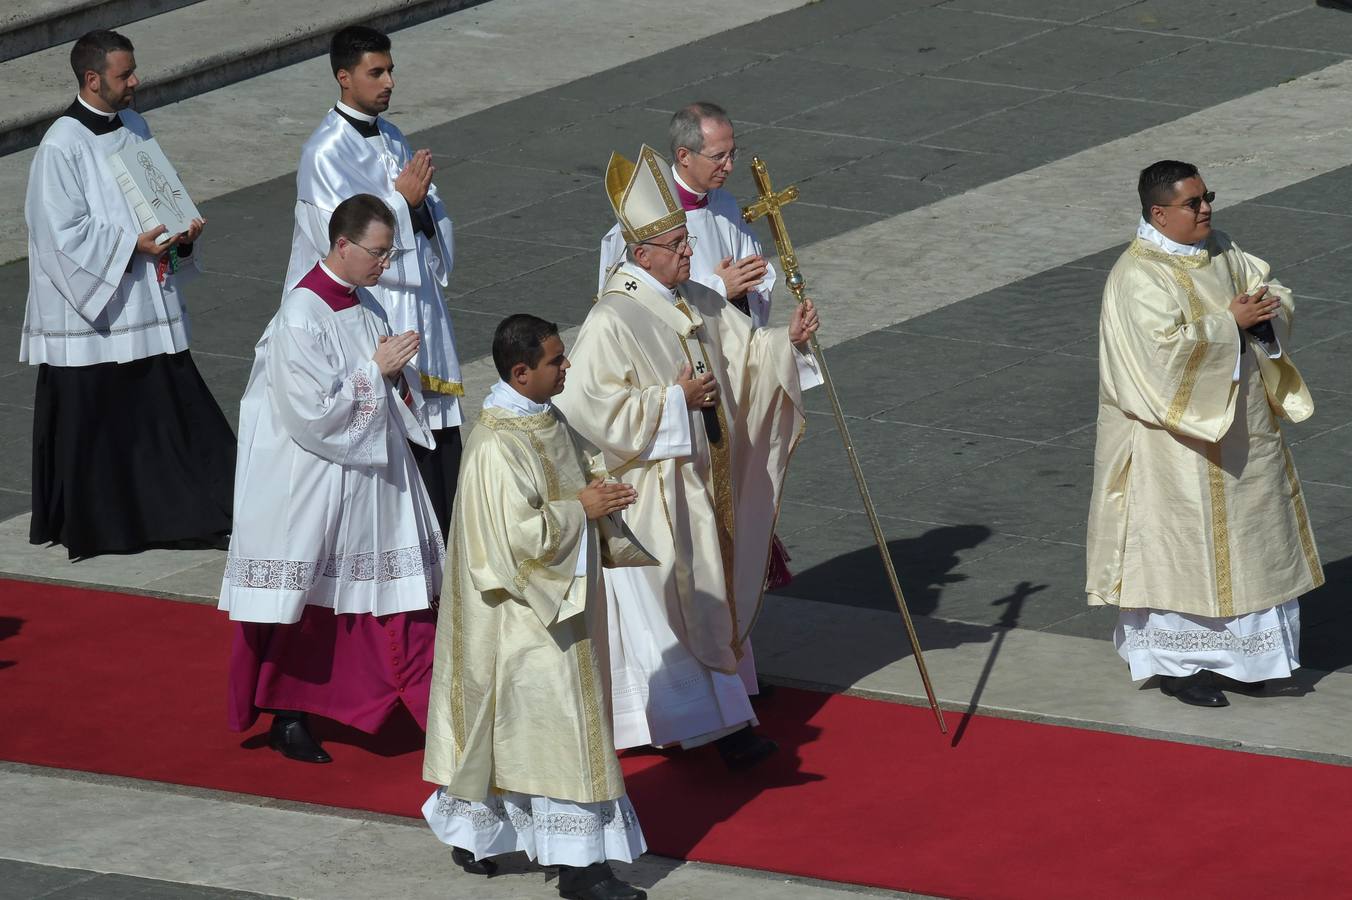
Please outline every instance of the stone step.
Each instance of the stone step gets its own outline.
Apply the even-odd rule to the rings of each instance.
[[[110,28],[150,17],[201,1],[197,0],[10,0],[0,12],[0,62],[5,61],[70,41],[93,29]]]
[[[138,74],[142,83],[137,91],[136,108],[143,111],[190,97],[325,53],[332,33],[349,24],[365,24],[392,31],[481,3],[486,0],[369,0],[358,9],[320,0],[289,0],[284,6],[271,0],[202,0],[119,28],[137,47]],[[71,103],[76,85],[68,64],[72,41],[0,63],[0,84],[24,84],[29,88],[0,111],[0,155],[36,145],[53,120]]]

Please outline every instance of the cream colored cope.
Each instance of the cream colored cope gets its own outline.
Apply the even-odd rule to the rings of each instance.
[[[588,521],[577,493],[605,471],[595,466],[593,455],[553,410],[526,416],[486,408],[465,446],[449,544],[436,643],[423,778],[466,800],[484,801],[493,789],[584,803],[617,799],[625,793],[612,737],[602,565],[648,565],[653,561],[611,518]],[[586,555],[585,576],[577,576],[579,554]]]
[[[1089,604],[1167,610],[1209,617],[1231,617],[1276,606],[1324,583],[1298,475],[1277,420],[1302,421],[1314,412],[1310,393],[1291,358],[1289,338],[1294,308],[1291,292],[1270,277],[1270,267],[1214,231],[1203,254],[1172,256],[1137,238],[1111,271],[1104,291],[1100,330],[1100,389],[1097,442],[1087,550]],[[1273,322],[1283,353],[1271,360],[1248,334],[1242,336],[1228,307],[1233,296],[1265,285],[1282,301],[1279,316]],[[1245,344],[1237,382],[1233,375],[1242,340]]]
[[[602,450],[608,470],[637,489],[637,501],[624,515],[627,524],[660,565],[639,571],[652,598],[663,598],[673,628],[684,647],[711,670],[733,674],[760,606],[774,520],[788,464],[804,423],[798,370],[785,327],[752,330],[749,320],[712,291],[693,282],[679,286],[688,314],[623,265],[610,276],[601,297],[586,318],[572,352],[567,388],[556,401],[580,433]],[[701,413],[690,415],[692,453],[678,458],[642,459],[661,425],[669,388],[687,363],[697,372],[713,371],[720,387],[717,414],[723,440],[711,445]]]

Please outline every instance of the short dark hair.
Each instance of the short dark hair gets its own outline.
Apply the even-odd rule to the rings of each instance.
[[[509,381],[514,366],[522,362],[533,370],[543,356],[543,342],[549,337],[558,335],[558,325],[529,314],[514,314],[501,321],[495,330],[492,345],[492,356],[497,371],[502,380]]]
[[[356,25],[346,27],[337,32],[331,40],[329,53],[332,70],[335,77],[340,70],[352,70],[359,62],[363,55],[369,52],[380,53],[389,53],[391,48],[390,39],[382,31],[366,26]]]
[[[86,33],[77,40],[71,50],[70,63],[78,83],[83,87],[85,71],[93,71],[101,75],[107,70],[107,54],[116,51],[134,52],[134,47],[129,39],[117,32],[109,30],[95,30]]]
[[[675,162],[678,148],[685,147],[697,153],[703,151],[704,141],[702,126],[704,121],[710,119],[720,123],[732,124],[725,110],[718,105],[707,101],[695,101],[676,111],[669,123],[669,142],[672,161]]]
[[[392,229],[396,229],[396,220],[393,213],[381,198],[369,194],[356,194],[341,202],[334,211],[329,221],[328,234],[331,248],[336,245],[340,236],[351,242],[359,241],[373,221],[378,221]]]
[[[1138,193],[1142,209],[1142,217],[1149,221],[1151,207],[1155,205],[1163,205],[1174,196],[1173,185],[1180,181],[1199,175],[1197,167],[1190,163],[1173,160],[1161,160],[1152,164],[1141,171],[1138,182]]]

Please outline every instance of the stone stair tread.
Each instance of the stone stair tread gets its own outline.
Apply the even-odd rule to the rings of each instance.
[[[223,77],[201,87],[203,91],[265,70],[272,65],[262,58],[276,51],[324,35],[348,24],[428,6],[427,0],[368,0],[357,17],[351,8],[319,0],[288,0],[281,16],[274,0],[203,0],[117,28],[135,44],[142,89],[190,78],[196,73],[232,66],[240,71],[235,77]],[[0,136],[53,119],[71,102],[77,85],[68,64],[72,41],[0,63],[0,83],[25,85],[25,93],[13,97],[0,112]],[[32,5],[52,3],[56,0],[31,0]],[[259,58],[250,69],[249,59]]]

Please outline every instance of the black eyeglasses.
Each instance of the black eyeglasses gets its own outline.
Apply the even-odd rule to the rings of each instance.
[[[1213,191],[1208,191],[1201,195],[1193,197],[1180,203],[1174,204],[1156,204],[1161,206],[1181,208],[1185,207],[1190,209],[1195,213],[1199,213],[1203,201],[1209,205],[1213,203],[1217,194]]]

